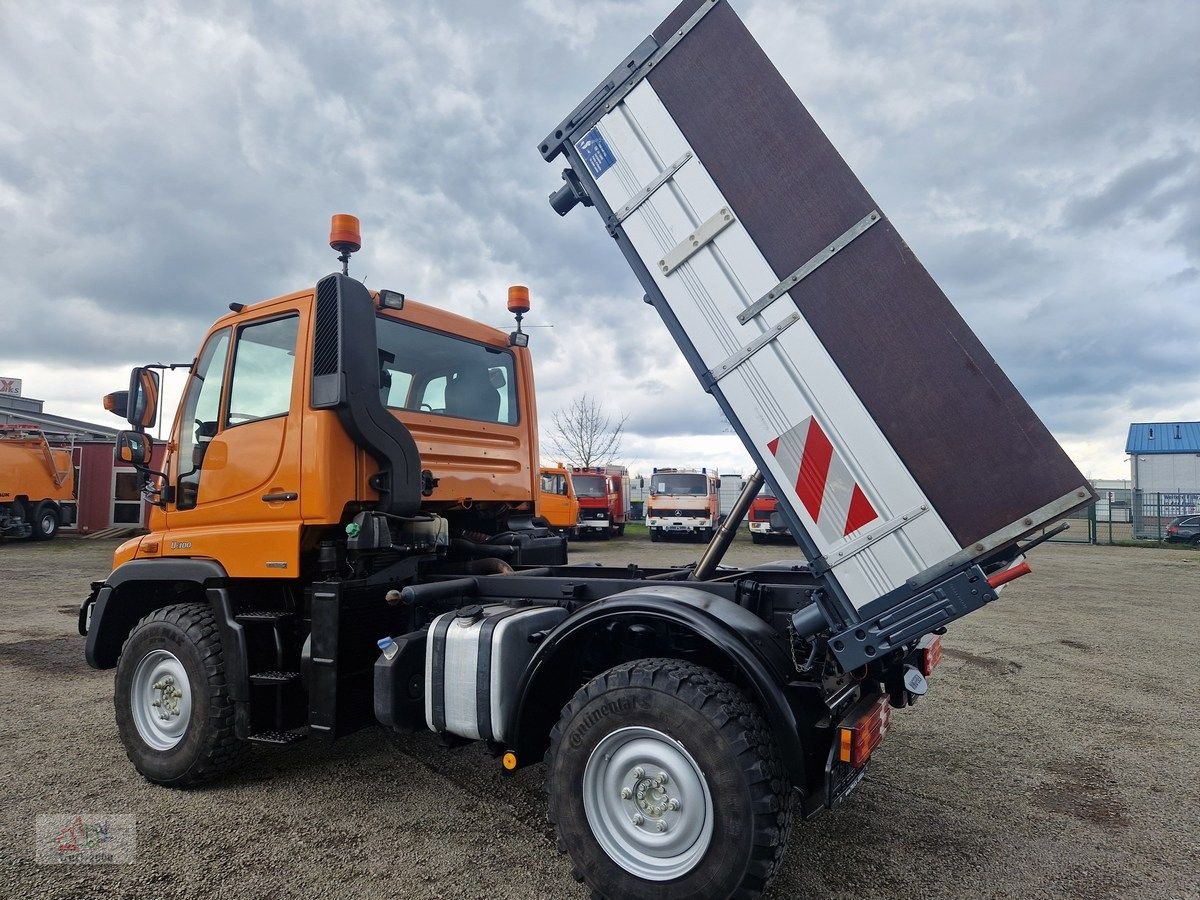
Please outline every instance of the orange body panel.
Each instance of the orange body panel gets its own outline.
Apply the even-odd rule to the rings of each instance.
[[[49,499],[59,503],[73,500],[74,482],[74,468],[69,450],[48,447],[40,438],[15,438],[0,438],[0,503],[6,503],[24,496],[33,502]]]
[[[551,526],[557,529],[574,529],[578,523],[580,503],[575,493],[570,473],[563,465],[553,467],[541,467],[540,473],[544,480],[545,476],[561,476],[564,493],[541,490],[537,500],[537,514],[547,520]]]
[[[210,557],[219,560],[231,577],[290,578],[298,575],[305,530],[340,525],[352,504],[369,504],[379,496],[368,482],[379,466],[347,436],[335,411],[310,409],[313,290],[309,289],[246,307],[213,323],[205,342],[229,327],[234,338],[244,326],[293,314],[299,317],[289,414],[245,422],[230,421],[208,440],[194,508],[182,509],[177,501],[150,513],[151,533],[135,548],[121,549],[138,557],[161,556]],[[378,314],[512,352],[519,412],[516,425],[474,421],[416,411],[393,411],[409,428],[420,452],[422,469],[429,469],[439,482],[422,507],[434,511],[494,502],[532,511],[537,495],[537,429],[531,363],[526,348],[509,348],[507,334],[466,318],[409,300],[402,310],[383,310]],[[166,473],[172,484],[178,483],[181,429],[190,428],[181,405],[167,450]],[[228,414],[230,375],[236,362],[231,351],[225,360],[225,385],[220,420]],[[264,500],[268,497],[295,494],[295,500]]]

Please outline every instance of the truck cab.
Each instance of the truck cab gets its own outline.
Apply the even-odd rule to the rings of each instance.
[[[381,465],[367,446],[355,442],[335,408],[315,407],[316,372],[326,352],[317,292],[311,289],[242,307],[216,321],[202,342],[168,444],[159,502],[150,514],[150,534],[125,548],[119,560],[199,556],[222,560],[229,577],[286,580],[297,577],[308,563],[305,554],[377,499]],[[509,519],[533,517],[538,488],[536,415],[529,350],[511,345],[505,333],[426,304],[406,299],[401,308],[386,307],[364,289],[355,301],[373,310],[378,362],[367,400],[412,435],[411,479],[421,482],[407,512],[444,520],[447,532],[498,533]]]
[[[700,470],[680,468],[655,468],[652,473],[650,490],[646,506],[646,522],[652,541],[660,541],[669,537],[681,537],[705,541],[711,540],[720,521],[719,478],[715,472],[709,473],[706,468]]]
[[[749,529],[753,543],[764,543],[771,539],[790,539],[791,535],[786,523],[778,511],[778,500],[769,485],[764,485],[762,489],[752,503],[747,517]]]
[[[564,534],[571,540],[578,535],[580,503],[576,495],[570,470],[559,464],[552,467],[543,466],[540,470],[540,487],[537,505],[538,515],[545,519],[556,532]]]
[[[595,535],[608,539],[615,536],[622,536],[629,516],[629,476],[625,466],[606,465],[571,468],[571,477],[579,503],[578,532],[580,536]]]

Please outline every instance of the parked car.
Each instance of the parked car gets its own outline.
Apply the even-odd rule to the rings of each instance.
[[[1170,543],[1189,543],[1200,547],[1200,515],[1177,516],[1170,524],[1166,530],[1166,541]]]

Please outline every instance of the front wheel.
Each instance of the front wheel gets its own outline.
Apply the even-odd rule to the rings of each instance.
[[[751,537],[752,543],[757,544],[761,544],[765,542],[765,538],[762,534],[755,532],[751,532]]]
[[[211,611],[205,604],[178,604],[153,611],[139,622],[124,644],[117,667],[114,698],[118,729],[130,761],[147,780],[174,787],[187,787],[216,778],[239,764],[248,747],[234,735],[234,709],[226,683],[221,639]]]
[[[546,783],[550,817],[557,830],[559,849],[570,854],[576,877],[588,883],[598,896],[613,898],[671,898],[754,897],[763,891],[783,858],[791,823],[791,787],[761,713],[736,687],[711,670],[675,659],[645,659],[617,666],[596,677],[573,697],[551,734]]]

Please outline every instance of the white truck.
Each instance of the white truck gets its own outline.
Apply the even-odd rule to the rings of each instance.
[[[710,541],[721,521],[719,490],[721,482],[715,471],[711,472],[704,468],[698,470],[685,468],[655,468],[652,473],[650,487],[646,503],[646,523],[651,540],[655,542],[674,536]]]

